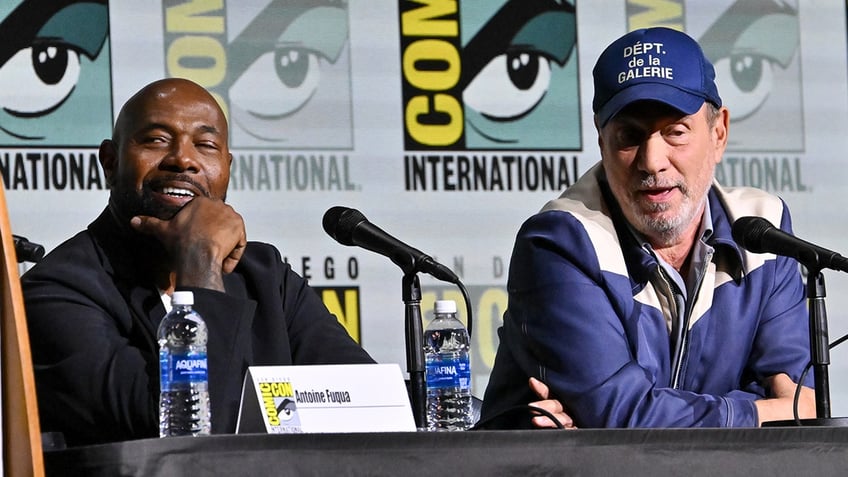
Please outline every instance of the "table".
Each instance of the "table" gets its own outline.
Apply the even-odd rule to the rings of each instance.
[[[309,434],[305,435],[225,435],[140,440],[44,452],[47,476],[187,475],[193,477],[211,475],[237,476],[248,475],[318,475],[421,476],[454,475],[458,476],[605,475],[639,476],[678,475],[689,477],[702,475],[779,476],[848,476],[848,427],[776,427],[743,429],[607,429],[500,431],[476,431],[444,433]]]

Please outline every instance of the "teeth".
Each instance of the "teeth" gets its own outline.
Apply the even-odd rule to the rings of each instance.
[[[169,187],[167,187],[162,190],[163,194],[185,197],[194,197],[195,195],[194,193],[188,190],[184,189]]]

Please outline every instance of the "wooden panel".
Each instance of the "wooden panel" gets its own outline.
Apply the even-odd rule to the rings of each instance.
[[[13,477],[24,476],[44,476],[44,471],[41,440],[30,347],[13,238],[3,188],[0,186],[0,234],[2,238],[2,275],[0,279],[2,290],[2,321],[0,329],[0,344],[2,348],[2,439],[4,475]]]

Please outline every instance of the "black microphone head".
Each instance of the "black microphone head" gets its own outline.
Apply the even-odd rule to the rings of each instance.
[[[367,220],[363,214],[355,209],[339,206],[334,206],[326,211],[323,218],[323,227],[325,232],[341,244],[351,246],[356,245],[353,240],[353,232],[356,226],[362,222]]]
[[[764,218],[756,216],[745,216],[738,219],[732,224],[732,237],[738,244],[747,250],[754,253],[762,253],[767,252],[763,244],[763,236],[770,230],[776,228],[773,224]]]
[[[18,263],[29,262],[37,263],[45,254],[45,250],[43,246],[34,242],[30,242],[27,238],[15,235],[13,235],[13,239]]]

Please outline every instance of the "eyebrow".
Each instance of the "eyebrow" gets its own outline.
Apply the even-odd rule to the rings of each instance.
[[[151,130],[160,129],[168,131],[172,131],[174,129],[172,126],[162,123],[156,122],[152,122],[145,125],[137,129],[135,133],[143,133],[151,131]],[[204,133],[209,133],[217,135],[222,135],[222,131],[216,127],[211,125],[202,125],[194,129],[197,131]]]
[[[220,131],[217,127],[209,125],[203,125],[198,128],[201,132],[214,134],[217,135],[222,135],[222,131]]]
[[[128,133],[125,140],[128,141],[137,141],[142,136],[156,130],[162,130],[172,136],[174,132],[174,128],[165,124],[157,122],[151,122]],[[223,141],[225,137],[221,130],[211,125],[202,125],[194,130],[195,133],[199,132],[203,134],[211,134]]]

